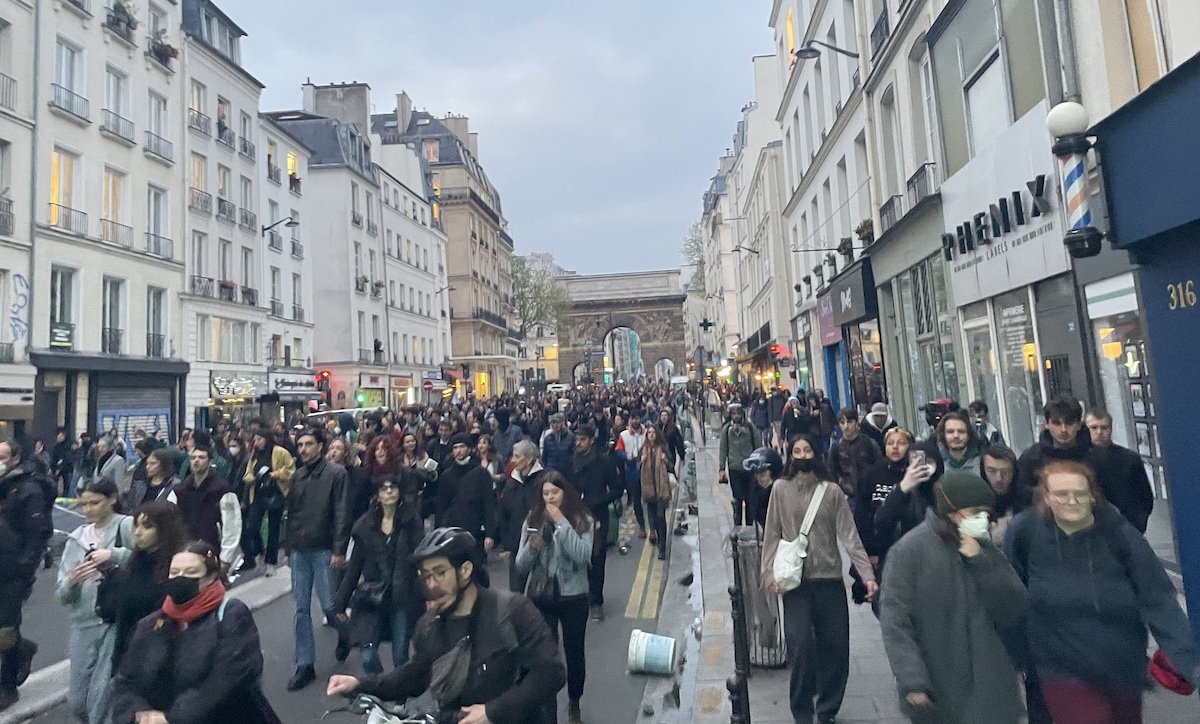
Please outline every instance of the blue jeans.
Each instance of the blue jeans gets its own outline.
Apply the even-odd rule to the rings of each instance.
[[[314,587],[322,611],[332,622],[334,604],[330,580],[330,564],[332,553],[329,549],[319,551],[291,552],[289,561],[291,573],[292,594],[296,604],[295,617],[295,663],[297,667],[313,666],[315,659],[315,643],[313,633],[311,613],[311,600]]]
[[[407,661],[409,649],[408,617],[405,611],[401,610],[393,613],[390,618],[391,650],[393,666],[398,668]],[[373,643],[362,646],[360,653],[364,671],[373,674],[378,674],[383,672],[378,650],[381,643],[379,636]],[[386,625],[390,622],[384,620],[381,625]]]

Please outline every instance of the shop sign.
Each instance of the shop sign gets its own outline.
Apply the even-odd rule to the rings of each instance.
[[[842,338],[840,328],[834,320],[834,299],[832,293],[827,293],[817,298],[817,305],[818,328],[821,346],[828,346],[840,343]]]
[[[310,394],[316,397],[319,393],[314,375],[306,374],[270,372],[267,377],[270,390],[282,395],[295,395]]]
[[[388,377],[385,375],[364,373],[360,373],[360,378],[359,387],[374,388],[384,388],[388,387]]]
[[[404,389],[409,388],[413,386],[413,375],[400,375],[391,377],[391,385],[393,388]]]
[[[997,140],[940,186],[946,227],[942,240],[942,252],[950,273],[955,302],[962,306],[1069,271],[1070,259],[1062,240],[1061,207],[1053,155],[1048,150],[1052,141],[1045,127],[1046,105],[1044,101],[1003,132]]]
[[[426,370],[422,372],[422,379],[428,379],[437,381],[442,379],[442,373],[439,371]]]
[[[852,324],[861,320],[877,317],[877,300],[874,282],[869,260],[862,260],[832,281],[829,288],[833,303],[833,323],[838,326]]]
[[[266,374],[254,372],[239,372],[217,371],[210,372],[210,397],[218,400],[243,399],[247,400],[267,394],[269,388]]]

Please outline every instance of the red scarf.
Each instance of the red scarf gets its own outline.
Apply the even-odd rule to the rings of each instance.
[[[218,608],[225,597],[226,590],[223,584],[218,580],[214,580],[193,599],[182,605],[177,605],[170,596],[166,597],[162,606],[163,613],[170,619],[178,624],[188,624]]]

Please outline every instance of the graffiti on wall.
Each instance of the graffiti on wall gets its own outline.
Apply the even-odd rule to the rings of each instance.
[[[10,310],[10,339],[14,342],[24,339],[29,327],[28,322],[25,318],[25,312],[29,305],[29,284],[27,279],[24,275],[17,273],[13,275],[13,300]]]

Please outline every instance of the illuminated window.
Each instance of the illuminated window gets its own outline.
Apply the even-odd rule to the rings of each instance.
[[[295,153],[289,152],[287,155],[287,172],[289,176],[298,177],[298,159]]]
[[[795,46],[795,33],[793,11],[789,8],[785,21],[787,49],[789,58],[793,57]]]
[[[437,162],[439,159],[439,143],[438,139],[426,139],[423,144],[424,154],[427,161],[432,162]]]

